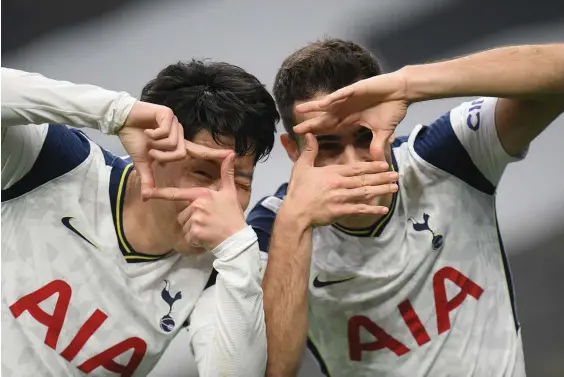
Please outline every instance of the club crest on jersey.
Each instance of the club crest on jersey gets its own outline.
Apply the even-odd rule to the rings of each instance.
[[[161,294],[162,299],[168,304],[169,308],[168,313],[163,316],[160,320],[160,328],[167,333],[172,331],[175,327],[175,322],[171,315],[172,310],[174,303],[182,298],[182,294],[179,290],[173,297],[170,293],[170,283],[168,280],[164,280],[165,286],[162,291]]]
[[[432,249],[436,251],[441,248],[444,242],[444,237],[440,234],[436,233],[430,228],[429,224],[429,220],[430,216],[426,213],[423,213],[423,222],[418,222],[412,217],[408,218],[413,224],[413,229],[418,232],[423,231],[429,231],[432,235],[432,243],[431,241]]]

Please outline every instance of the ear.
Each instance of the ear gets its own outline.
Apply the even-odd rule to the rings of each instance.
[[[285,133],[280,136],[280,138],[281,142],[285,149],[290,159],[294,162],[296,162],[300,155],[300,150],[296,140],[286,133]]]

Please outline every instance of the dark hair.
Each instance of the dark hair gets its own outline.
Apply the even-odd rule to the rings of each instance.
[[[292,136],[295,136],[292,129],[295,124],[293,108],[296,101],[307,100],[313,97],[316,93],[323,92],[329,93],[360,80],[368,78],[382,73],[378,61],[369,51],[355,43],[338,39],[326,39],[309,44],[293,53],[285,59],[276,76],[273,91],[286,131]]]
[[[192,140],[199,131],[204,130],[209,131],[215,142],[225,146],[226,138],[234,138],[234,151],[240,156],[251,154],[255,156],[255,163],[268,156],[273,147],[276,124],[280,119],[273,99],[264,86],[256,77],[237,66],[222,62],[208,62],[193,60],[189,62],[179,62],[165,68],[143,88],[141,96],[142,101],[163,105],[170,107],[184,128],[184,135],[187,140]]]

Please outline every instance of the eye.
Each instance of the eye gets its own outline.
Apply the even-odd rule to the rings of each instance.
[[[343,147],[340,143],[332,142],[327,142],[323,143],[319,143],[319,149],[320,153],[326,156],[335,156],[339,154],[343,151]]]
[[[241,189],[245,191],[250,192],[251,190],[251,185],[248,183],[242,183],[236,182],[236,186]]]
[[[356,139],[356,145],[361,148],[369,148],[372,140],[373,135],[371,131],[360,132]]]
[[[202,177],[209,179],[213,178],[212,177],[210,174],[202,170],[198,170],[193,173],[195,174]]]

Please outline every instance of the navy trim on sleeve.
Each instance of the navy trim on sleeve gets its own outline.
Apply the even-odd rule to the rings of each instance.
[[[46,183],[66,174],[82,163],[90,155],[90,144],[88,138],[78,130],[70,129],[63,125],[51,124],[48,128],[47,134],[41,150],[34,164],[28,173],[21,179],[8,189],[2,191],[2,202],[19,197],[37,188]]]
[[[438,119],[429,126],[423,127],[417,135],[413,146],[416,153],[426,161],[438,168],[460,179],[478,190],[490,195],[495,193],[495,187],[482,173],[475,165],[470,156],[456,135],[451,125],[449,112]]]
[[[259,246],[261,251],[268,252],[268,247],[276,214],[272,211],[262,205],[262,202],[269,197],[265,197],[258,202],[252,209],[247,217],[247,224],[251,226],[257,235]],[[274,196],[280,199],[284,198],[286,194],[288,184],[286,183],[278,188]]]

